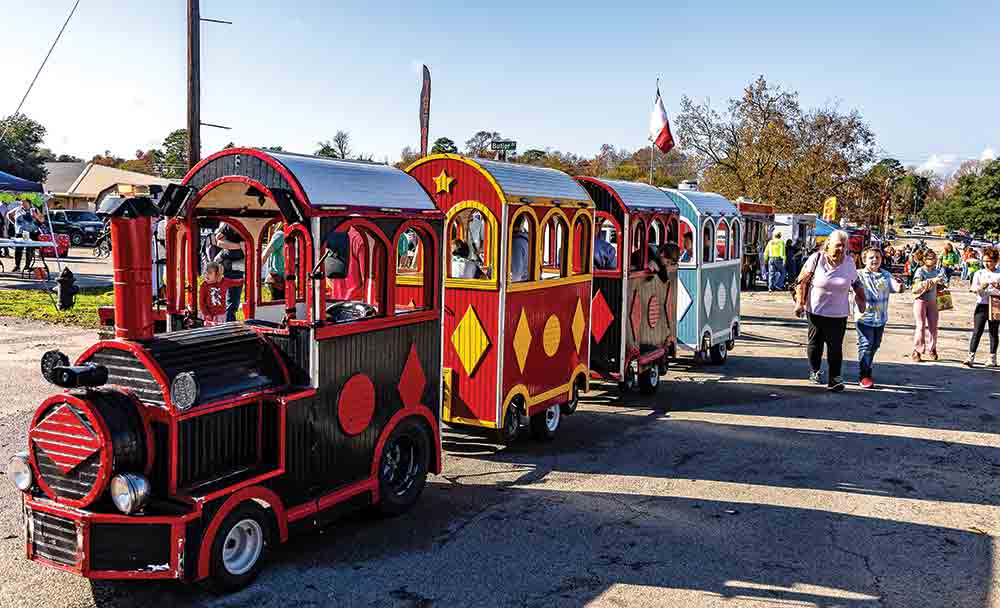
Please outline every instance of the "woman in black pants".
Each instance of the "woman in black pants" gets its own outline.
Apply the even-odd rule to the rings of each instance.
[[[845,254],[849,236],[845,231],[837,230],[830,234],[823,250],[813,254],[805,263],[799,280],[796,315],[800,316],[807,311],[809,324],[807,353],[810,365],[810,381],[816,384],[822,384],[821,364],[824,348],[826,349],[829,373],[828,390],[835,392],[844,391],[844,384],[842,378],[843,343],[850,306],[850,297],[853,292],[860,311],[865,311],[865,296],[857,283],[858,274],[852,257]]]
[[[967,367],[973,367],[976,353],[984,330],[988,327],[990,343],[990,367],[997,367],[998,333],[1000,326],[1000,321],[989,320],[990,296],[1000,296],[1000,275],[997,271],[998,259],[1000,259],[1000,253],[995,247],[987,247],[983,254],[983,260],[985,267],[977,271],[972,278],[970,290],[977,294],[977,302],[974,314],[974,328],[970,339],[968,355],[964,363]]]

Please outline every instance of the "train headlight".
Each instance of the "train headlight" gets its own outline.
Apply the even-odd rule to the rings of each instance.
[[[115,505],[123,514],[131,514],[141,510],[148,502],[150,491],[149,481],[142,475],[130,473],[121,473],[112,478],[110,489],[110,494]]]
[[[183,411],[189,409],[197,401],[199,389],[197,381],[194,372],[184,372],[177,375],[171,384],[170,392],[172,402],[177,409]]]
[[[23,492],[29,491],[33,483],[33,474],[32,469],[28,460],[28,456],[26,452],[20,452],[11,457],[8,462],[7,471],[7,475],[16,487]]]

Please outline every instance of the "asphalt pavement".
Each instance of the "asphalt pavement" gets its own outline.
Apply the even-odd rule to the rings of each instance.
[[[957,310],[942,313],[940,363],[908,363],[912,326],[909,296],[894,296],[890,323],[876,369],[877,390],[857,388],[853,329],[846,340],[848,390],[838,395],[806,383],[805,325],[793,316],[788,294],[743,294],[744,335],[725,366],[695,367],[689,359],[674,365],[656,397],[625,396],[597,385],[551,443],[526,440],[505,449],[474,433],[445,431],[445,473],[432,479],[419,505],[410,513],[387,522],[358,515],[278,548],[260,579],[250,588],[225,598],[177,584],[93,582],[26,562],[18,493],[4,480],[0,491],[0,607],[289,606],[427,607],[432,606],[605,606],[712,607],[781,606],[938,608],[1000,606],[993,577],[999,563],[993,547],[998,532],[1000,400],[995,369],[960,367],[971,318],[971,295],[956,287]],[[91,343],[92,333],[1,319],[5,324],[0,349],[0,456],[4,460],[24,446],[25,430],[34,407],[50,392],[37,373],[38,356],[56,343],[72,356]]]

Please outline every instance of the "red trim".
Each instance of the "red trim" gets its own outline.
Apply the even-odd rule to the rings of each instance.
[[[275,344],[270,339],[263,339],[274,355],[281,369],[285,382],[284,381],[285,386],[291,385],[291,375],[286,363],[281,353]]]
[[[277,394],[284,390],[284,387],[276,387],[261,391],[256,391],[228,397],[205,405],[199,405],[186,412],[177,415],[176,420],[181,421],[245,405],[266,398],[272,398]]]
[[[367,332],[436,320],[440,317],[439,311],[434,310],[409,313],[401,313],[394,316],[381,317],[341,324],[326,325],[316,329],[315,334],[315,340],[325,340],[330,338]]]
[[[269,228],[273,225],[279,222],[285,224],[284,220],[279,211],[279,215],[267,221],[262,227],[259,232],[260,239],[258,238],[255,249],[255,259],[261,260],[263,249],[267,244],[263,238],[267,233]],[[257,288],[257,305],[262,305],[266,303],[262,299],[263,289]],[[259,272],[256,279],[259,283],[262,280]],[[274,304],[273,300],[265,304]],[[284,257],[284,250],[282,254]]]
[[[384,428],[376,445],[372,460],[371,478],[377,480],[378,467],[381,453],[385,442],[394,429],[402,420],[414,416],[422,416],[428,423],[432,430],[435,447],[435,455],[433,473],[440,473],[441,469],[440,431],[438,422],[431,411],[424,404],[411,408],[405,408],[398,411],[392,416]],[[376,483],[374,502],[378,502],[378,489]]]
[[[215,153],[201,161],[187,173],[182,181],[182,185],[186,186],[195,175],[210,162],[224,156],[233,155],[246,155],[258,158],[276,170],[291,186],[293,192],[303,206],[303,210],[307,215],[311,215],[312,206],[303,188],[295,176],[279,161],[266,153],[259,150],[248,148],[228,148]]]
[[[441,271],[441,256],[437,234],[425,220],[410,220],[403,222],[392,237],[392,253],[394,261],[394,267],[398,267],[398,243],[403,234],[407,229],[412,228],[430,239],[432,251],[423,253],[424,302],[428,302],[426,291],[432,291],[431,300],[432,305],[426,308],[437,310],[440,306],[441,290],[432,288],[440,283],[438,277],[442,276]],[[428,278],[428,261],[433,261],[432,273]]]
[[[297,258],[299,266],[295,290],[286,289],[286,308],[295,305],[300,287],[300,283],[305,282],[306,287],[305,296],[307,315],[306,323],[307,325],[315,318],[311,285],[313,281],[309,275],[314,263],[313,258],[313,245],[311,236],[307,227],[302,224],[286,224],[285,237],[286,259],[286,276],[289,271],[288,263],[289,259],[287,255],[289,241],[295,238],[296,233],[301,233],[303,242],[299,247]],[[296,323],[289,321],[290,326]]]
[[[201,580],[208,577],[210,573],[210,551],[219,527],[227,515],[244,501],[256,499],[262,500],[270,505],[274,513],[277,523],[280,542],[285,542],[288,537],[288,520],[283,503],[275,493],[268,489],[260,486],[253,486],[239,491],[228,498],[222,505],[211,521],[203,536],[199,553],[196,580]]]
[[[618,255],[616,257],[616,269],[597,269],[596,265],[593,265],[593,271],[596,276],[617,277],[621,277],[623,265],[621,246],[623,239],[623,234],[619,223],[609,212],[601,211],[596,211],[593,218],[592,227],[594,242],[592,249],[596,252],[596,241],[599,231],[599,222],[606,221],[610,222],[614,229],[619,245]]]
[[[663,357],[665,353],[665,349],[661,347],[638,357],[637,361],[640,365],[645,366],[653,364]]]
[[[134,355],[147,369],[160,386],[166,406],[170,409],[174,409],[170,398],[169,383],[165,374],[158,364],[141,345],[134,342],[123,340],[113,340],[111,341],[98,341],[77,358],[76,365],[81,365],[96,352],[107,349],[126,351]]]
[[[93,407],[90,403],[72,394],[65,393],[51,396],[44,401],[36,410],[29,428],[29,444],[30,440],[30,430],[38,424],[42,414],[50,407],[56,404],[65,402],[74,405],[82,411],[98,434],[100,457],[99,475],[90,491],[80,499],[71,499],[58,496],[44,480],[36,461],[34,448],[29,445],[29,463],[39,485],[47,496],[54,501],[70,506],[82,508],[92,504],[105,489],[110,480],[113,467],[113,449],[110,432],[103,418],[95,414]]]
[[[374,495],[377,491],[377,484],[373,478],[367,478],[359,482],[354,483],[322,496],[316,499],[287,510],[287,518],[289,522],[297,521],[336,505],[367,491],[371,491]]]

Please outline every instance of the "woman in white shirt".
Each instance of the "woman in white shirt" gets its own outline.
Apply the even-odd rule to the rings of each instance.
[[[974,314],[974,328],[970,339],[968,356],[964,362],[965,367],[973,367],[975,357],[984,329],[988,326],[990,341],[990,367],[997,367],[998,333],[1000,326],[1000,321],[989,320],[990,296],[1000,296],[1000,275],[997,271],[998,260],[1000,253],[995,247],[986,247],[983,253],[983,260],[985,267],[977,271],[972,278],[970,290],[977,294],[977,302]]]

